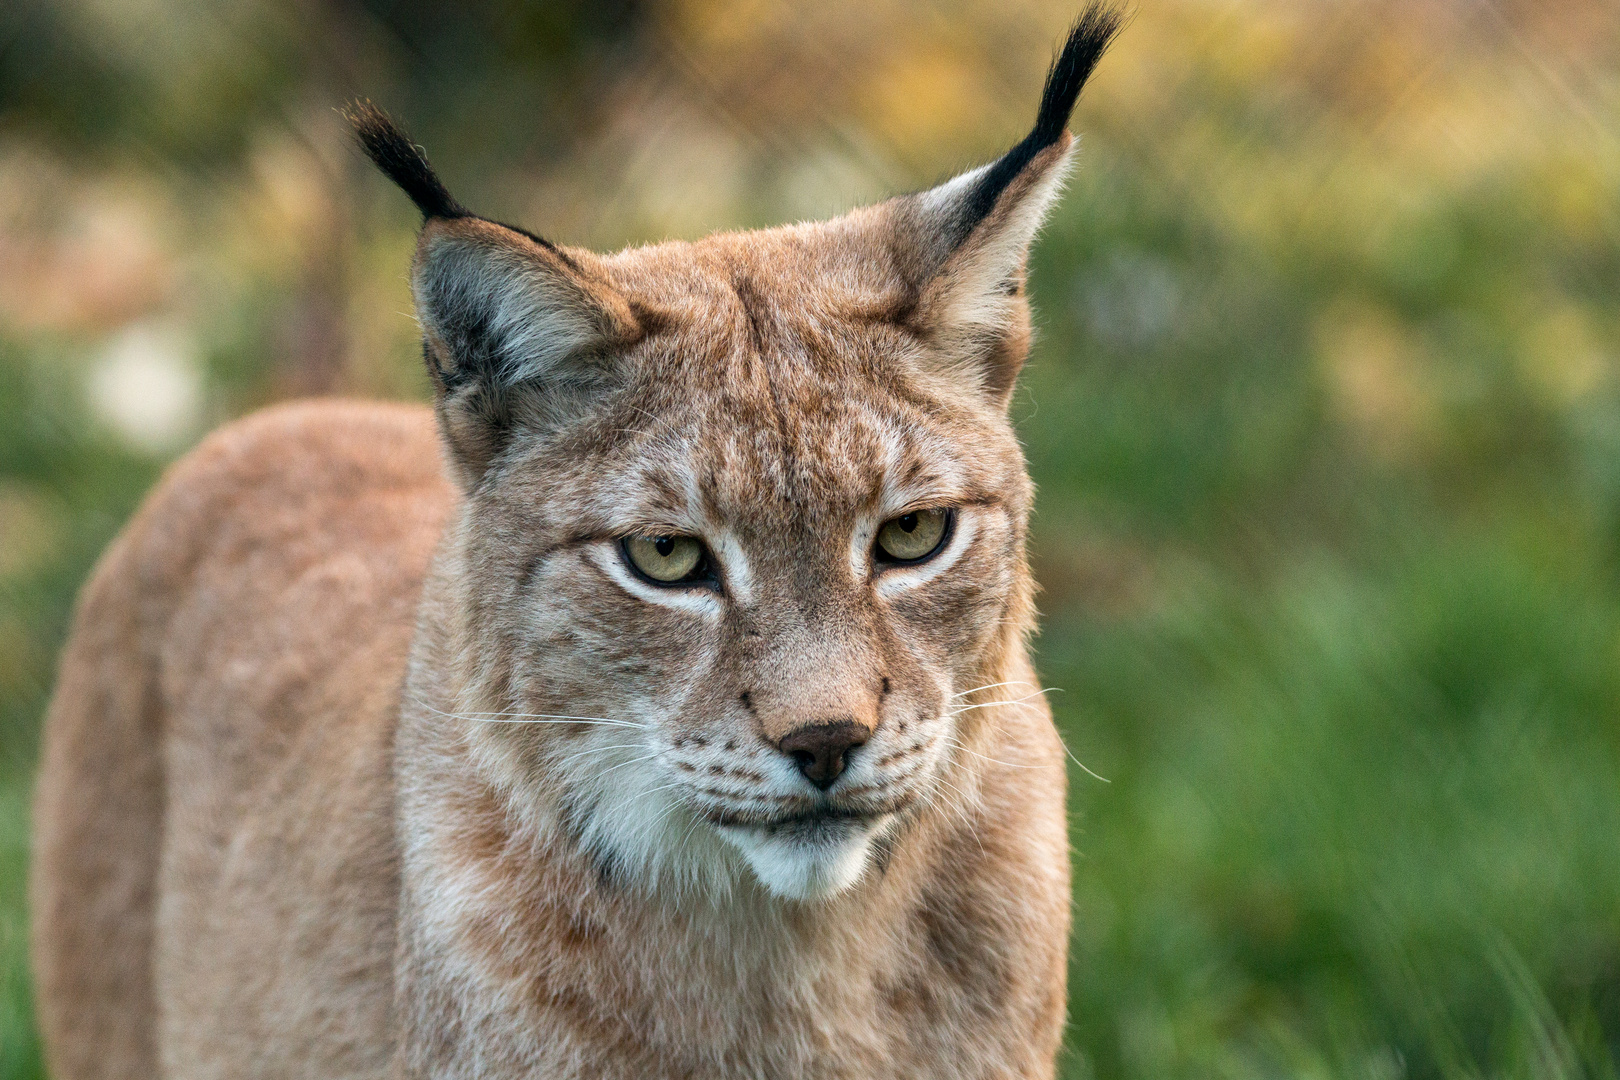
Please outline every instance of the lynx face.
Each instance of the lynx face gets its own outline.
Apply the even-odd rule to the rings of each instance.
[[[871,848],[922,803],[956,796],[943,769],[960,744],[959,716],[1020,590],[1028,486],[1011,429],[996,404],[927,377],[925,352],[892,325],[831,322],[804,299],[837,311],[861,300],[795,273],[760,282],[761,264],[792,265],[785,251],[761,260],[759,247],[816,238],[810,231],[633,254],[636,260],[719,262],[725,274],[686,274],[676,288],[657,289],[663,271],[642,269],[640,302],[666,312],[668,325],[613,360],[616,381],[570,422],[518,434],[470,501],[478,563],[505,586],[487,621],[502,630],[510,669],[498,713],[594,717],[577,723],[481,725],[493,757],[514,757],[554,795],[570,826],[607,867],[725,882],[742,854],[761,882],[780,896],[809,897],[849,886],[866,866]]]
[[[1117,12],[1088,8],[1051,71],[1034,131],[1001,159],[938,187],[824,222],[595,256],[471,215],[448,194],[417,151],[374,109],[354,117],[363,146],[425,213],[412,281],[449,455],[468,496],[459,533],[465,634],[453,667],[466,674],[437,710],[468,725],[466,739],[516,807],[531,807],[614,878],[728,888],[745,865],[776,896],[811,899],[849,887],[885,845],[903,842],[907,816],[975,796],[976,711],[1033,622],[1023,542],[1031,487],[1005,410],[1030,341],[1024,257],[1069,161],[1067,117],[1081,86],[1120,23]]]

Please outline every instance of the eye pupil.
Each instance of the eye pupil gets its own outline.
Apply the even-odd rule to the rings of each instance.
[[[951,512],[947,509],[920,509],[896,517],[886,522],[878,532],[875,545],[875,557],[880,561],[909,563],[922,561],[939,550],[948,534]]]
[[[696,537],[666,534],[657,536],[644,535],[624,537],[620,542],[621,552],[637,572],[657,584],[669,585],[696,581],[702,578],[707,570],[706,553],[703,544]]]

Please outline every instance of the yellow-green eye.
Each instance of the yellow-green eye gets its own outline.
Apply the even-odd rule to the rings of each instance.
[[[625,538],[622,543],[625,555],[635,569],[657,583],[676,583],[695,577],[705,563],[705,551],[701,542],[691,536],[634,536]]]
[[[911,512],[886,522],[878,532],[876,554],[879,561],[902,562],[915,562],[934,554],[942,545],[947,533],[950,520],[950,510],[924,509]]]

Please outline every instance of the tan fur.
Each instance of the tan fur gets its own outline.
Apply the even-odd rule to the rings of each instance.
[[[395,886],[389,757],[403,661],[420,583],[454,493],[443,477],[428,415],[410,407],[337,402],[272,409],[218,432],[172,470],[107,554],[84,592],[48,722],[37,802],[33,901],[40,1018],[56,1077],[378,1074],[386,1068]]]
[[[450,468],[443,470],[427,410],[340,402],[284,406],[225,428],[176,466],[106,556],[84,594],[46,731],[34,885],[40,1013],[56,1077],[881,1078],[1051,1077],[1062,1024],[1069,894],[1062,752],[1025,651],[1034,616],[1024,546],[1031,490],[1005,405],[1028,342],[1023,253],[1066,160],[1067,140],[1036,159],[971,240],[920,275],[929,204],[900,200],[823,223],[599,255],[551,249],[477,219],[434,219],[424,232],[415,275]],[[656,591],[612,560],[616,537],[671,532],[703,536],[722,565],[715,590]],[[871,532],[910,506],[956,507],[959,532],[933,570],[870,564]],[[836,719],[873,729],[841,783],[820,797],[773,745],[789,730]],[[490,332],[511,380],[467,374]],[[790,819],[832,806],[849,819]]]

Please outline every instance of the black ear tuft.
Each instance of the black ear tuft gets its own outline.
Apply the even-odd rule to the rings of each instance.
[[[404,134],[383,111],[368,101],[356,101],[343,111],[354,129],[360,146],[375,165],[410,197],[426,220],[434,218],[461,218],[473,216],[452,197],[434,172],[423,154]]]
[[[1030,156],[1057,141],[1065,128],[1083,87],[1124,23],[1124,11],[1105,3],[1094,3],[1080,15],[1048,73],[1035,126],[1024,142],[1032,145]]]
[[[1000,195],[1038,153],[1060,140],[1084,85],[1125,22],[1125,11],[1104,0],[1089,5],[1075,22],[1061,50],[1049,68],[1035,125],[1029,134],[989,168],[963,201],[953,240],[959,243],[993,208]]]

